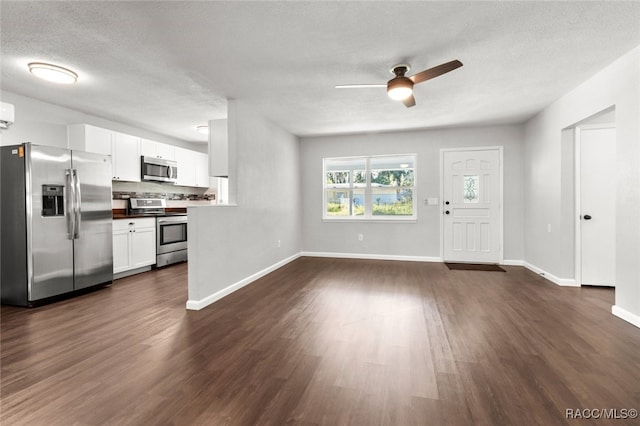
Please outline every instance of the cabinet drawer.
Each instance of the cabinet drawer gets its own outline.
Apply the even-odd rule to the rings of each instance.
[[[155,228],[156,222],[155,218],[134,218],[130,219],[119,219],[113,220],[113,231],[127,230],[131,228],[139,229],[140,228],[152,227]]]

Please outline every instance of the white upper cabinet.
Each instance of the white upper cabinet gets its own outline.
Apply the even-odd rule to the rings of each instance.
[[[228,177],[229,173],[229,151],[228,128],[228,123],[227,119],[223,119],[219,120],[211,120],[209,123],[209,146],[210,176],[219,177]]]
[[[178,173],[176,185],[208,188],[210,183],[209,176],[209,158],[207,154],[145,139],[106,129],[84,124],[69,125],[69,148],[112,156],[112,179],[116,180],[136,182],[141,182],[141,156],[147,156],[176,161],[178,165]]]
[[[157,142],[142,138],[141,139],[141,155],[144,156],[157,157]]]
[[[80,124],[69,126],[69,142],[70,148],[78,150],[106,155],[112,156],[112,180],[119,180],[140,182],[140,138],[113,131],[89,125]]]
[[[140,138],[129,135],[116,132],[114,140],[113,158],[113,162],[116,180],[141,182],[140,142]]]
[[[171,145],[157,142],[146,139],[141,139],[141,155],[170,160],[175,160],[175,147]]]
[[[209,157],[207,154],[196,152],[195,155],[195,186],[200,187],[204,187],[208,188],[210,183],[209,174]]]
[[[228,178],[211,178],[217,181],[217,194],[216,198],[217,200],[217,204],[229,204],[228,199]]]
[[[195,170],[196,168],[196,153],[197,152],[177,147],[175,147],[175,160],[177,161],[178,175],[176,184],[182,186],[196,186]]]
[[[200,187],[209,188],[209,164],[208,155],[206,154],[177,147],[175,147],[176,160],[178,164],[178,175],[176,184],[180,186]]]
[[[112,146],[115,134],[115,132],[108,130],[92,126],[86,126],[85,132],[85,146],[83,151],[91,152],[106,155],[113,155]]]
[[[159,158],[167,159],[171,160],[175,160],[175,147],[171,145],[161,143],[157,143],[157,154]]]

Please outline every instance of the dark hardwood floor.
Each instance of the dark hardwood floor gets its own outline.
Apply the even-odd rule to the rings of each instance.
[[[610,314],[614,291],[604,288],[561,288],[520,267],[505,267],[505,272],[449,271],[445,264],[312,258],[301,258],[200,311],[185,311],[187,267],[181,264],[116,281],[111,287],[59,303],[32,309],[1,307],[1,425],[251,425],[255,424],[346,425],[490,425],[640,424],[640,420],[566,420],[566,409],[640,409],[640,330]]]

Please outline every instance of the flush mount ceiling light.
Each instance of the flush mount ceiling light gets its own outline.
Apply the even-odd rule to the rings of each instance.
[[[204,125],[200,125],[202,126],[197,126],[197,131],[200,133],[208,135],[209,133],[209,127]]]
[[[38,77],[54,83],[63,84],[72,84],[76,82],[79,76],[74,72],[68,69],[56,65],[38,62],[28,63],[29,69],[31,73]]]

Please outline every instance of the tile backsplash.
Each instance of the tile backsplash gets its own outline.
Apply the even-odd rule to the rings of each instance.
[[[125,200],[131,198],[161,198],[169,200],[215,200],[215,190],[212,188],[195,188],[191,187],[175,186],[150,182],[126,182],[112,181],[112,196],[113,200]]]

